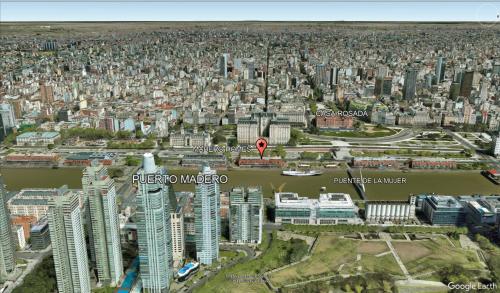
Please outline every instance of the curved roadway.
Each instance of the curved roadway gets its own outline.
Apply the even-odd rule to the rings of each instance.
[[[365,143],[380,143],[395,142],[404,140],[412,138],[416,136],[416,132],[412,129],[405,128],[399,132],[393,135],[389,136],[382,137],[366,138],[342,137],[310,134],[304,133],[307,137],[319,140],[326,140],[330,141],[335,140],[339,140],[347,142],[360,143],[358,142]]]

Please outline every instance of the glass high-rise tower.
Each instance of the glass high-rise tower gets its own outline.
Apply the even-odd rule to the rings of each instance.
[[[203,184],[197,184],[195,190],[194,208],[195,216],[195,238],[197,259],[203,264],[209,265],[218,260],[219,254],[220,226],[220,195],[218,183]],[[216,171],[210,169],[209,165],[204,165],[198,175],[215,175]]]
[[[87,293],[91,291],[89,272],[88,260],[80,201],[76,194],[68,190],[61,190],[60,194],[50,199],[48,214],[50,231],[57,282],[58,292],[63,293]]]
[[[416,88],[418,71],[414,68],[408,68],[406,71],[404,80],[403,93],[403,98],[406,99],[411,99],[415,98],[416,94]]]
[[[163,293],[169,291],[170,282],[173,275],[172,270],[172,243],[171,236],[169,188],[172,188],[167,184],[162,184],[161,182],[147,183],[138,182],[137,207],[137,227],[141,276],[145,292],[152,293]],[[166,173],[165,169],[156,167],[153,154],[147,152],[143,158],[143,166],[139,173],[140,176],[146,176],[149,174],[156,174],[160,175]]]
[[[0,174],[0,275],[5,275],[10,273],[14,271],[16,263],[15,262],[14,247],[9,213],[6,204],[4,185],[2,178]]]
[[[260,243],[262,238],[263,210],[263,197],[261,187],[250,187],[246,188],[240,187],[236,187],[231,190],[230,195],[229,221],[230,239],[231,242],[242,243]]]
[[[122,253],[121,249],[118,212],[116,200],[116,193],[114,180],[109,176],[107,168],[92,161],[92,165],[86,168],[83,173],[82,184],[84,193],[88,200],[88,204],[91,227],[89,232],[92,233],[90,248],[95,256],[95,263],[99,282],[104,285],[117,285],[123,273]]]
[[[435,67],[435,72],[436,80],[437,84],[441,83],[444,79],[446,66],[446,58],[439,56],[437,59]]]

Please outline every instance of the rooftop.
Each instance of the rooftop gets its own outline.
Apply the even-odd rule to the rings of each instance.
[[[307,207],[328,208],[338,208],[355,207],[355,206],[349,194],[341,193],[326,193],[320,194],[319,199],[313,199],[306,197],[300,197],[297,193],[287,192],[283,192],[279,193],[275,193],[275,198],[276,206],[287,207],[285,206],[293,207]]]
[[[462,205],[455,197],[447,195],[435,195],[428,197],[434,204],[437,208],[462,208]]]
[[[26,132],[17,136],[17,138],[43,138],[48,139],[57,137],[60,134],[57,132]]]
[[[42,218],[39,222],[31,226],[31,232],[39,232],[43,229],[48,225],[48,220],[46,218]]]

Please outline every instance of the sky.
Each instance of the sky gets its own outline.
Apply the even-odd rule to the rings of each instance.
[[[480,2],[448,1],[399,1],[385,2],[365,1],[343,2],[323,0],[311,3],[293,1],[265,2],[251,2],[237,1],[215,2],[208,0],[196,2],[168,2],[170,1],[140,2],[130,0],[122,1],[96,1],[92,2],[62,1],[49,2],[43,1],[30,2],[6,0],[0,0],[0,21],[4,22],[13,21],[227,21],[250,20],[275,21],[293,20],[298,21],[481,21],[495,21],[500,22],[498,15],[500,11],[500,1]]]

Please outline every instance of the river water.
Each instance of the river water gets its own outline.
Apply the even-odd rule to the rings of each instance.
[[[410,194],[429,193],[457,195],[476,194],[500,194],[500,186],[493,184],[477,172],[456,172],[426,171],[410,172],[406,173],[395,171],[363,170],[363,176],[375,183],[365,184],[368,199],[388,200],[407,199]],[[327,192],[336,192],[349,193],[353,199],[359,198],[357,193],[352,184],[348,183],[334,183],[334,178],[338,182],[343,178],[348,178],[345,170],[326,171],[322,176],[302,177],[281,176],[280,170],[235,170],[218,172],[228,176],[228,182],[221,185],[221,190],[226,191],[235,185],[252,186],[259,185],[263,188],[265,197],[272,197],[273,190],[292,191],[304,196],[317,197],[320,192],[321,187],[325,187]],[[81,188],[81,178],[82,170],[78,168],[61,168],[57,169],[43,168],[0,168],[0,172],[3,176],[8,190],[16,190],[33,187],[58,187],[66,183],[70,188]],[[174,189],[178,191],[194,191],[194,184],[175,184]],[[398,184],[377,183],[385,178],[403,178],[406,183]],[[197,170],[173,169],[170,174],[179,176],[183,174],[196,174]]]

